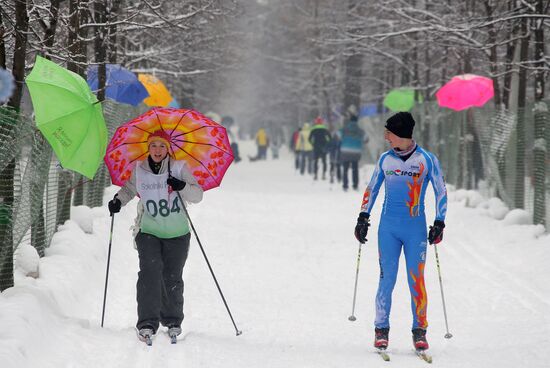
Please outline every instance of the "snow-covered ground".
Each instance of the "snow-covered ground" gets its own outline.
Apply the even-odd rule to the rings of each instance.
[[[81,209],[57,233],[45,257],[39,261],[39,279],[24,277],[21,270],[33,261],[24,250],[19,256],[15,287],[0,294],[0,368],[51,367],[206,367],[210,368],[295,367],[421,367],[427,365],[413,354],[410,332],[410,301],[402,264],[395,291],[390,338],[391,363],[385,363],[372,351],[374,303],[378,274],[376,228],[383,195],[378,198],[368,242],[362,252],[355,322],[347,321],[351,311],[358,245],[352,234],[363,192],[343,192],[339,186],[297,174],[287,153],[279,160],[233,164],[220,187],[206,193],[203,202],[188,209],[242,335],[237,337],[194,238],[185,273],[185,319],[179,343],[171,346],[165,333],[158,334],[151,348],[138,341],[134,329],[136,315],[135,286],[138,263],[129,228],[133,222],[136,202],[129,203],[115,219],[105,325],[100,327],[110,223],[107,208]],[[548,367],[550,356],[550,236],[537,226],[523,225],[525,214],[505,211],[497,200],[487,201],[471,192],[451,191],[444,241],[438,247],[452,339],[444,339],[445,325],[433,248],[429,251],[426,269],[426,282],[429,298],[428,318],[430,325],[428,335],[435,366],[444,367]],[[433,199],[430,191],[427,196],[427,218],[433,220]],[[242,156],[254,153],[252,144],[241,143]],[[372,167],[363,167],[361,182],[365,183]],[[115,186],[106,193],[105,202],[113,196]]]

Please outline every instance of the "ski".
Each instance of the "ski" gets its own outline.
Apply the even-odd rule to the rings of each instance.
[[[432,357],[428,354],[427,354],[425,350],[416,350],[416,355],[421,359],[430,364],[432,363]]]
[[[388,353],[387,354],[386,349],[377,348],[376,350],[378,354],[383,360],[387,362],[390,361],[390,357]]]

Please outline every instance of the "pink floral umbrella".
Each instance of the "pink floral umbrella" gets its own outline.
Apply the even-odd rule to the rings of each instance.
[[[121,186],[129,179],[137,162],[146,159],[148,154],[147,138],[153,133],[159,134],[159,130],[169,138],[170,145],[169,154],[176,159],[185,161],[198,182],[205,191],[219,186],[226,171],[233,160],[233,155],[225,128],[195,110],[157,107],[124,124],[117,129],[107,148],[104,160],[108,168],[113,184]]]
[[[436,97],[441,107],[447,107],[456,111],[464,110],[474,106],[481,107],[494,96],[493,82],[492,79],[472,74],[462,74],[454,77],[436,92]]]

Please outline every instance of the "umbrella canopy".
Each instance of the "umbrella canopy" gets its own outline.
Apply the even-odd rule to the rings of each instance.
[[[390,91],[385,97],[383,102],[386,107],[392,111],[396,112],[405,111],[409,111],[416,105],[415,98],[415,90],[408,88],[398,88]],[[423,98],[419,95],[420,101],[421,102]]]
[[[95,174],[104,156],[107,144],[107,131],[102,111],[101,105],[82,77],[44,58],[37,56],[33,70],[26,79],[27,84],[32,100],[37,126],[52,147],[63,167],[78,172],[91,179]]]
[[[147,74],[138,74],[138,78],[140,82],[144,85],[149,95],[143,102],[147,105],[152,107],[156,106],[167,107],[173,99],[173,98],[167,88],[162,81],[154,76]]]
[[[180,106],[176,99],[174,99],[169,103],[168,107],[179,108],[180,108]]]
[[[137,162],[145,159],[148,155],[148,147],[147,140],[150,134],[157,132],[161,129],[170,139],[169,154],[177,160],[185,160],[192,173],[197,179],[199,184],[205,191],[220,185],[222,178],[233,159],[233,155],[225,128],[195,110],[156,107],[119,127],[108,146],[105,161],[109,170],[113,184],[121,186],[129,179]]]
[[[378,114],[378,106],[375,104],[369,104],[361,106],[359,114],[360,119],[362,117],[374,116]]]
[[[9,100],[15,88],[14,78],[12,73],[5,69],[0,67],[0,103],[3,103]]]
[[[436,97],[440,106],[450,108],[456,111],[460,111],[472,107],[481,107],[491,99],[494,95],[493,83],[492,79],[472,74],[466,74],[453,77],[450,81],[440,88],[436,93]]]
[[[119,102],[136,106],[149,96],[149,94],[143,84],[138,79],[134,73],[117,64],[106,64],[106,97]],[[98,65],[91,65],[88,70],[87,82],[90,87],[94,91],[98,89]]]

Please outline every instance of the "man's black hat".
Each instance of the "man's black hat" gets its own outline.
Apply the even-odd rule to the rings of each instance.
[[[414,118],[412,116],[409,112],[399,112],[387,119],[385,127],[387,129],[399,137],[404,138],[412,138],[412,135],[415,124]]]

